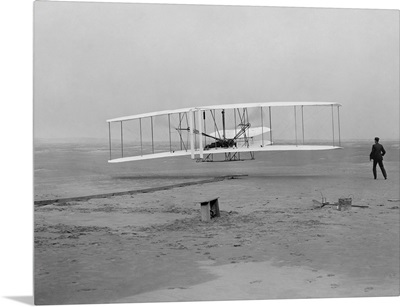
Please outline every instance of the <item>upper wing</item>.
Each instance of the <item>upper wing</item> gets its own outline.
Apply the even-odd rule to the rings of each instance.
[[[205,110],[228,109],[244,108],[267,107],[273,107],[306,106],[340,106],[342,105],[336,102],[259,102],[255,103],[245,103],[233,104],[213,105],[200,107],[184,108],[180,109],[168,110],[146,113],[128,116],[120,117],[107,120],[107,122],[117,122],[130,120],[155,116],[172,114],[181,113],[185,113],[190,111],[199,110]]]
[[[196,109],[203,110],[226,109],[248,108],[265,107],[279,107],[302,106],[340,106],[342,105],[336,102],[257,102],[255,103],[251,103],[229,104],[217,105],[205,106],[196,108]]]
[[[168,110],[153,112],[139,114],[128,116],[120,117],[107,120],[107,122],[111,123],[112,122],[118,122],[145,118],[159,116],[164,115],[168,115],[182,113],[186,113],[194,109],[192,108],[181,108],[183,109]]]

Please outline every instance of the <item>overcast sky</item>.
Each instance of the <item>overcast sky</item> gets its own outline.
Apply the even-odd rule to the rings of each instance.
[[[342,139],[372,139],[376,136],[386,139],[399,139],[399,10],[328,9],[252,7],[90,3],[36,2],[34,11],[34,138],[95,137],[108,138],[106,119],[127,115],[169,109],[217,104],[267,101],[336,101],[342,104],[341,115]]]

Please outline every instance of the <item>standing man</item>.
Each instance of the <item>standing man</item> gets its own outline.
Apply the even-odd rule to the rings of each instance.
[[[372,147],[372,150],[370,154],[370,161],[373,160],[373,171],[374,179],[377,179],[377,175],[376,166],[378,164],[386,181],[387,177],[387,176],[383,163],[383,157],[386,153],[385,149],[383,147],[379,142],[379,137],[375,137],[375,143]]]

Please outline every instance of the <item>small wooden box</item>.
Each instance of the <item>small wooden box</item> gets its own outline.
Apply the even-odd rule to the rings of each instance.
[[[214,198],[209,200],[200,202],[201,208],[201,220],[204,221],[209,221],[212,219],[210,218],[219,217],[220,215],[218,198]]]

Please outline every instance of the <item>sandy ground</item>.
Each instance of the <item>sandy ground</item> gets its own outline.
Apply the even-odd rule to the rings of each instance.
[[[271,170],[270,174],[256,174],[218,182],[135,195],[115,197],[39,207],[35,208],[35,304],[52,304],[179,301],[253,299],[388,296],[399,296],[399,162],[387,162],[385,165],[390,175],[389,180],[372,180],[370,166],[364,165],[336,167],[322,165],[304,168]],[[208,222],[201,222],[199,201],[219,196],[221,216]],[[318,208],[312,199],[321,200],[321,192],[330,202],[352,195],[353,205],[368,206],[367,208],[353,207],[348,211],[339,211],[334,207]]]

